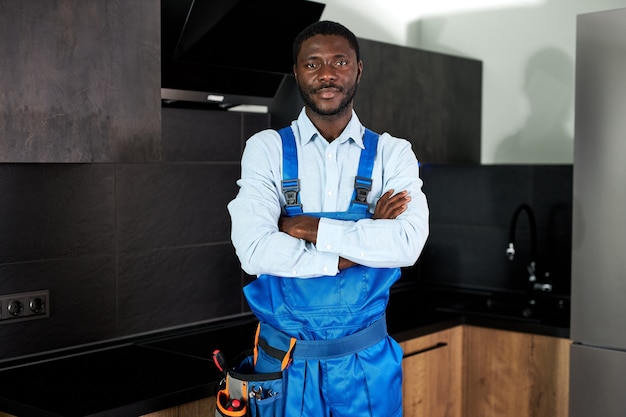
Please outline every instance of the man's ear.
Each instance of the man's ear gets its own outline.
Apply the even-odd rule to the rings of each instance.
[[[362,75],[363,69],[363,62],[361,59],[358,63],[357,84],[360,81]]]

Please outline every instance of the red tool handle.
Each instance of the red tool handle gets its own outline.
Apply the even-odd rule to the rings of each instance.
[[[216,367],[222,372],[224,372],[227,367],[225,358],[222,352],[218,349],[213,352],[213,361]]]

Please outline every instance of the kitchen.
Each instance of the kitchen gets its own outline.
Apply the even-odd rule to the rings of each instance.
[[[125,20],[96,26],[100,37],[111,31],[111,50],[93,51],[65,32],[58,42],[77,42],[75,53],[46,58],[40,76],[22,81],[25,106],[14,95],[7,96],[14,112],[3,118],[2,127],[20,133],[18,147],[3,139],[2,190],[6,199],[2,207],[3,254],[0,267],[0,295],[50,288],[51,318],[2,325],[3,340],[2,359],[27,361],[32,354],[78,346],[85,349],[104,341],[124,342],[135,336],[149,337],[160,331],[171,331],[196,323],[245,314],[239,290],[247,277],[242,277],[228,241],[228,218],[222,209],[233,194],[242,142],[249,134],[268,122],[263,114],[205,113],[192,117],[173,110],[174,118],[163,118],[164,141],[160,144],[161,126],[159,92],[146,88],[141,95],[134,86],[147,87],[158,81],[158,34],[149,31],[158,25],[158,10],[150,10],[148,2],[140,11],[132,7],[123,14]],[[538,222],[540,255],[557,264],[550,270],[555,277],[555,290],[567,293],[569,280],[558,281],[558,272],[568,275],[568,212],[551,217],[555,206],[571,204],[571,165],[535,166],[528,159],[528,166],[435,165],[423,167],[427,195],[432,194],[433,227],[446,231],[438,247],[448,251],[432,253],[431,260],[443,255],[442,269],[427,263],[418,277],[438,283],[467,277],[467,284],[490,287],[509,283],[505,276],[511,266],[505,255],[511,217],[518,202],[531,202]],[[116,88],[106,88],[108,101],[99,102],[86,90],[77,89],[73,83],[57,81],[66,75],[57,67],[67,60],[77,67],[70,76],[83,75],[97,93],[104,79]],[[4,4],[2,17],[13,11],[20,18],[3,30],[26,30],[37,14],[27,0],[19,6]],[[136,59],[119,37],[133,29],[149,40]],[[91,3],[83,8],[62,11],[77,21],[116,10],[100,9]],[[179,130],[190,123],[210,126],[210,140]],[[24,33],[11,33],[18,42],[5,45],[2,53],[31,48]],[[480,250],[480,243],[490,236],[504,244],[492,250]],[[47,76],[52,77],[54,89],[33,90]],[[115,120],[115,127],[97,121],[97,113]],[[466,177],[478,188],[468,196]],[[230,142],[222,140],[225,131],[234,132]],[[490,154],[488,143],[482,143],[481,154]],[[42,37],[34,37],[51,50],[57,44],[47,45]],[[483,165],[493,162],[490,156],[481,156]],[[522,280],[512,283],[517,291],[525,284]],[[476,212],[463,209],[481,203]],[[187,137],[187,142],[176,140],[175,134]],[[143,26],[129,22],[151,21]],[[123,101],[133,91],[131,103]],[[120,65],[111,69],[109,61]],[[72,120],[67,114],[81,116]]]

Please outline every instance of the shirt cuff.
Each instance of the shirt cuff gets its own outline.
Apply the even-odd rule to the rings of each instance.
[[[338,269],[339,256],[337,254],[328,252],[318,252],[318,258],[316,264],[316,271],[318,271],[319,275],[329,276],[333,276],[338,274],[339,270]]]
[[[337,254],[340,252],[341,243],[342,237],[344,234],[345,221],[326,218],[321,218],[318,227],[316,248],[321,252],[329,252]]]

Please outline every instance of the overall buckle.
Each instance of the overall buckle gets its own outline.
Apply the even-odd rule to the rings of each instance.
[[[285,208],[294,207],[302,207],[302,205],[298,203],[298,193],[300,190],[300,183],[299,179],[290,179],[288,180],[282,180],[282,189],[286,202]]]
[[[354,198],[353,203],[363,204],[367,205],[367,196],[371,190],[372,184],[372,178],[367,178],[356,176],[354,185],[356,193]]]

